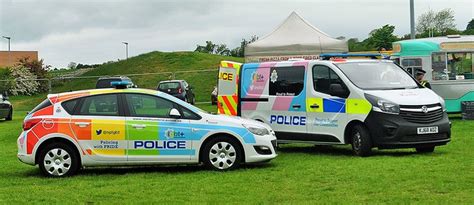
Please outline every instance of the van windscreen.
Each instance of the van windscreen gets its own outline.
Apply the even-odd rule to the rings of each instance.
[[[350,81],[358,87],[362,89],[371,90],[380,90],[403,89],[410,89],[417,88],[418,86],[414,79],[407,73],[404,70],[393,63],[385,62],[350,62],[346,63],[342,63],[335,65],[340,68],[343,73],[348,77]]]

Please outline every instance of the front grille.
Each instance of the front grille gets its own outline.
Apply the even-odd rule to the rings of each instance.
[[[442,108],[440,104],[434,104],[430,105],[426,105],[426,108],[430,110],[426,113],[421,111],[423,106],[400,106],[400,115],[401,117],[409,122],[417,123],[426,124],[432,123],[441,120],[443,117],[443,112]]]
[[[428,141],[439,140],[448,139],[448,138],[447,134],[441,134],[437,133],[439,134],[433,134],[415,135],[410,135],[406,136],[401,139],[401,142],[419,142]]]

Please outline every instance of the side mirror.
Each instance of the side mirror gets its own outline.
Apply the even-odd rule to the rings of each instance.
[[[173,108],[170,110],[169,116],[172,118],[177,119],[181,118],[181,115],[177,109]]]
[[[347,98],[348,94],[347,90],[340,84],[330,84],[329,90],[329,94],[333,96],[337,96],[343,98]]]

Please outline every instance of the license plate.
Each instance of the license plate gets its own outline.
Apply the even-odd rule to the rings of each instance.
[[[438,127],[436,126],[434,127],[421,127],[417,128],[417,134],[427,134],[438,133]]]

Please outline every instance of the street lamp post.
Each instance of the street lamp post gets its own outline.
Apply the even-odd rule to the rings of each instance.
[[[10,63],[10,53],[11,49],[10,51],[10,45],[11,37],[7,36],[1,36],[4,38],[8,40],[8,50],[7,65],[11,64]]]
[[[126,59],[128,59],[128,42],[123,42],[121,43],[125,44],[126,48]]]

